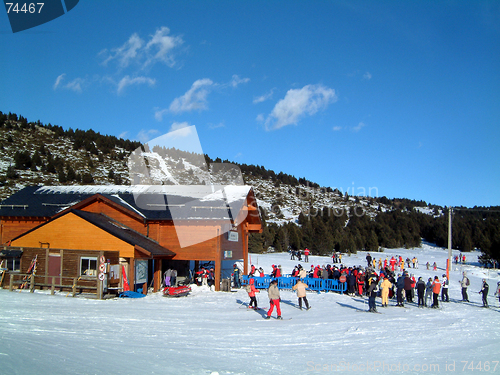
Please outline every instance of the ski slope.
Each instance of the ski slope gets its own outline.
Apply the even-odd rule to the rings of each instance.
[[[296,295],[290,291],[281,290],[283,321],[262,319],[266,311],[247,310],[241,303],[250,300],[244,290],[232,292],[214,292],[205,287],[193,287],[193,293],[187,297],[171,299],[156,293],[141,299],[126,299],[96,300],[66,297],[66,292],[52,296],[47,292],[12,292],[0,289],[0,374],[283,374],[348,373],[373,374],[500,373],[500,313],[498,298],[492,297],[500,276],[498,271],[479,268],[476,262],[478,253],[466,253],[469,265],[453,265],[449,293],[451,301],[438,310],[406,304],[407,308],[396,308],[392,300],[389,308],[381,308],[379,297],[376,303],[381,314],[368,313],[366,298],[327,293],[308,293],[308,299],[312,307],[310,311],[301,311],[295,307],[297,303]],[[421,268],[409,271],[425,279],[443,274],[447,250],[424,244],[420,249],[390,249],[382,253],[372,253],[376,258],[394,255],[417,256]],[[298,263],[285,253],[259,255],[250,254],[251,262],[269,273],[273,264],[280,264],[286,274]],[[464,269],[470,278],[469,297],[471,303],[462,303],[459,279]],[[483,277],[490,284],[489,309],[481,308],[481,297],[478,293]],[[365,251],[342,259],[345,265],[365,265]],[[301,264],[307,268],[311,265],[331,263],[331,258],[310,256],[310,262]],[[258,296],[259,306],[268,309],[267,293],[263,290]],[[426,261],[438,263],[438,273],[424,269]]]

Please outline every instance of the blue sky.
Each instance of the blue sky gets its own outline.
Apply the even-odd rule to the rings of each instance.
[[[69,13],[43,25],[13,35],[5,12],[0,11],[0,110],[68,128],[93,129],[101,133],[145,141],[186,125],[196,125],[203,151],[214,158],[259,165],[356,194],[371,189],[372,195],[415,199],[441,205],[487,206],[500,204],[500,2],[494,1],[115,1],[82,1]]]

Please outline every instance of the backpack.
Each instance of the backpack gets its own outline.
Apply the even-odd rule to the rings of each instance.
[[[251,291],[251,285],[249,284],[247,285],[246,285],[245,289],[247,293],[250,293]]]
[[[468,287],[470,284],[470,282],[468,278],[466,278],[466,281],[465,283]]]

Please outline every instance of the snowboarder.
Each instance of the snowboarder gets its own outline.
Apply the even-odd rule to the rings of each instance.
[[[434,278],[434,282],[432,283],[433,301],[432,308],[439,308],[438,299],[440,293],[441,285],[440,280],[439,282],[438,276],[435,276]]]
[[[488,307],[487,297],[489,289],[489,285],[487,283],[485,279],[482,279],[483,282],[481,290],[477,293],[481,294],[482,292],[482,297],[483,307]]]
[[[419,277],[417,282],[416,285],[418,301],[418,306],[425,306],[424,298],[424,294],[426,289],[426,285],[422,278],[423,277]]]
[[[270,307],[265,318],[266,319],[270,319],[272,313],[274,309],[274,306],[276,306],[278,317],[277,315],[277,319],[282,319],[281,315],[280,300],[280,293],[277,284],[277,280],[273,280],[270,285],[268,289],[268,295],[270,302]]]
[[[462,279],[460,282],[462,289],[462,301],[465,302],[469,302],[467,292],[467,287],[469,286],[470,282],[467,276],[466,277],[466,273],[464,270]]]
[[[296,284],[292,287],[292,290],[297,291],[298,302],[300,310],[302,310],[302,301],[304,301],[306,309],[307,310],[311,309],[310,308],[306,295],[306,288],[308,288],[307,284],[303,283],[301,280],[297,280]]]
[[[449,282],[445,274],[443,274],[442,277],[443,277],[442,282],[442,289],[441,298],[442,302],[449,302],[448,289]]]
[[[248,285],[246,286],[246,290],[250,298],[250,302],[249,303],[248,308],[252,308],[252,304],[254,309],[258,309],[256,296],[255,293],[260,293],[260,291],[259,290],[255,288],[255,282],[253,278],[251,278]]]

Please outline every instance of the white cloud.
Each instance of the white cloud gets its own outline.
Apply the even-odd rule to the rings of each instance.
[[[333,129],[333,131],[338,131],[342,130],[342,127],[340,126],[334,126]]]
[[[165,114],[169,112],[169,110],[167,109],[163,109],[155,108],[155,119],[158,121],[162,121]]]
[[[172,50],[177,47],[183,44],[184,42],[181,36],[169,36],[170,30],[169,28],[164,26],[159,29],[157,29],[155,34],[151,38],[151,39],[146,45],[145,49],[148,53],[148,57],[144,65],[146,66],[157,61],[160,61],[166,64],[167,66],[172,67],[175,65],[174,55],[172,54]]]
[[[156,30],[155,35],[150,35],[150,39],[146,42],[136,33],[132,34],[126,42],[122,46],[115,48],[102,50],[99,54],[104,57],[103,65],[107,65],[110,61],[116,60],[121,68],[125,68],[134,63],[142,69],[157,62],[161,62],[172,68],[176,63],[174,57],[173,50],[183,44],[184,42],[181,36],[169,36],[170,28],[163,26]]]
[[[207,96],[210,91],[210,87],[214,85],[213,81],[207,78],[203,78],[205,79],[200,79],[194,82],[189,90],[185,94],[180,97],[173,100],[169,107],[169,110],[174,113],[188,112],[195,110],[204,110],[208,109],[207,100]]]
[[[82,86],[86,85],[88,83],[86,79],[80,78],[76,78],[73,80],[65,84],[62,83],[65,79],[66,74],[64,73],[57,77],[53,87],[54,90],[59,89],[63,89],[70,90],[79,93],[83,92],[82,91]]]
[[[230,85],[235,88],[240,84],[242,83],[246,83],[250,81],[250,78],[241,78],[237,75],[233,75],[231,80]]]
[[[258,114],[256,118],[256,121],[260,122],[264,122],[265,120],[265,116],[262,114]]]
[[[122,93],[125,88],[126,87],[132,85],[144,84],[148,84],[149,86],[153,86],[156,82],[156,80],[151,78],[142,76],[131,78],[130,76],[126,75],[126,76],[122,78],[118,84],[117,92],[118,94]]]
[[[363,79],[370,80],[372,77],[371,73],[368,72],[364,73],[363,78]]]
[[[188,122],[173,122],[170,128],[169,132],[178,130],[189,127],[190,126]]]
[[[352,128],[353,131],[358,132],[364,127],[366,126],[366,124],[362,122],[358,122],[360,123],[356,126]]]
[[[56,89],[57,89],[60,84],[63,80],[66,74],[64,72],[63,74],[59,75],[56,80],[53,86],[54,91]]]
[[[254,98],[253,103],[255,104],[266,101],[266,100],[271,99],[274,92],[274,88],[267,93],[264,94],[264,95],[257,97]]]
[[[337,97],[334,90],[322,85],[307,85],[300,89],[291,89],[286,93],[285,98],[281,99],[275,106],[271,113],[266,119],[265,124],[267,130],[278,129],[291,124],[297,124],[300,119],[307,115],[311,116],[315,114],[318,110],[326,108],[328,104],[336,101]]]
[[[122,68],[126,67],[134,60],[138,58],[141,54],[140,49],[144,46],[144,41],[139,37],[137,33],[135,33],[120,47],[112,49],[109,55],[102,64],[107,65],[108,62],[116,59],[119,63]],[[108,54],[108,50],[104,50],[99,54]]]
[[[136,139],[142,143],[146,143],[150,140],[157,134],[159,133],[159,131],[154,129],[149,130],[145,130],[141,129],[138,134],[137,133]]]
[[[211,129],[215,129],[223,127],[225,127],[225,126],[224,122],[221,122],[217,124],[210,124],[209,127]]]

